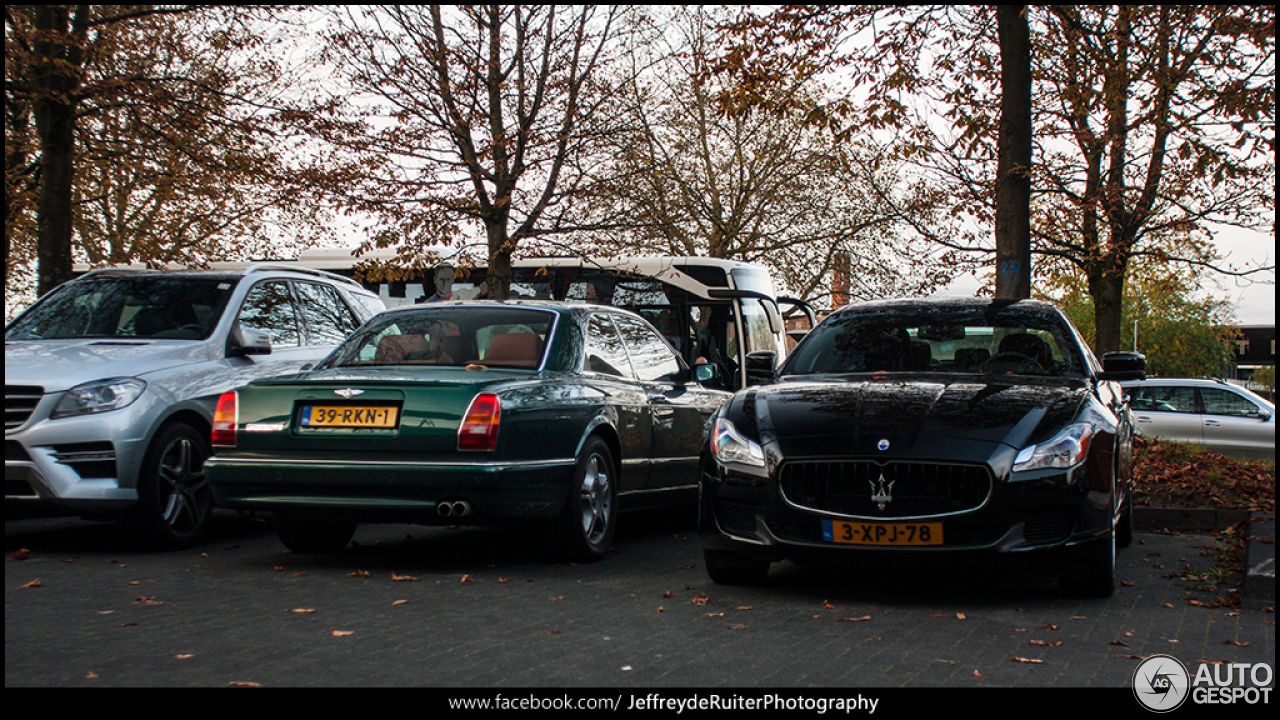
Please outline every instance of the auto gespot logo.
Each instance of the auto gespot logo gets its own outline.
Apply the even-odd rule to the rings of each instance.
[[[1153,655],[1140,662],[1131,677],[1131,687],[1138,702],[1147,709],[1159,713],[1170,712],[1180,707],[1189,699],[1196,705],[1233,704],[1269,704],[1273,672],[1271,666],[1265,663],[1201,663],[1193,676],[1182,662],[1169,655]]]

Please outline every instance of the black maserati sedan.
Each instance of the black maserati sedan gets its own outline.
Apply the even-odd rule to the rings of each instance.
[[[778,369],[772,353],[751,354],[746,362],[754,384],[735,394],[713,419],[703,453],[700,493],[700,533],[708,575],[719,584],[763,582],[775,560],[834,563],[847,569],[875,561],[961,567],[991,560],[1021,562],[1058,577],[1064,591],[1103,598],[1113,593],[1116,550],[1132,541],[1132,419],[1118,381],[1143,377],[1146,359],[1133,353],[1108,354],[1100,363],[1070,321],[1050,303],[971,298],[934,298],[854,304],[834,312],[809,334]]]

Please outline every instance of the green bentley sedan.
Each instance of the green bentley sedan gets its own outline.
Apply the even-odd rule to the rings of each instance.
[[[589,561],[601,558],[610,546],[620,509],[693,501],[698,481],[699,453],[705,425],[730,394],[704,387],[663,336],[636,314],[610,307],[529,301],[442,303],[405,307],[377,314],[313,369],[300,375],[255,382],[220,397],[212,435],[213,454],[204,467],[216,500],[222,507],[272,512],[280,540],[294,552],[336,552],[346,547],[359,523],[478,524],[541,520],[562,534],[570,558]]]

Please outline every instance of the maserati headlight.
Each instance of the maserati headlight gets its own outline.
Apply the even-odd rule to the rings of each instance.
[[[66,392],[56,405],[51,415],[54,419],[66,417],[107,412],[126,407],[136,401],[142,394],[146,386],[145,382],[136,378],[113,378],[87,383],[77,386]]]
[[[1095,432],[1094,427],[1088,423],[1076,423],[1067,426],[1047,442],[1029,446],[1020,451],[1014,462],[1013,471],[1018,472],[1042,469],[1063,469],[1072,467],[1082,462],[1087,455],[1090,442]]]
[[[732,422],[724,419],[716,419],[711,439],[711,446],[712,452],[717,461],[723,465],[734,464],[763,468],[765,464],[763,451],[759,444],[745,437],[738,432]]]

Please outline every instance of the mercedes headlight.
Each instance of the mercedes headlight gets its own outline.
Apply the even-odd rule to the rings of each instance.
[[[54,419],[66,417],[107,412],[123,408],[135,402],[142,394],[146,386],[145,382],[136,378],[112,378],[79,385],[66,392],[56,405],[51,415]]]

